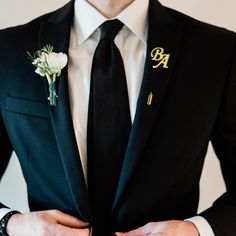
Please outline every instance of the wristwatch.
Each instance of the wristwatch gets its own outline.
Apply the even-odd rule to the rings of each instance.
[[[0,236],[10,236],[7,234],[6,227],[8,222],[12,215],[13,216],[14,214],[18,214],[20,212],[16,211],[11,211],[7,213],[0,221]]]

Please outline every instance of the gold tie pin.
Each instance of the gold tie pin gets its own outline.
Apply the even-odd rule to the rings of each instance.
[[[147,103],[147,104],[149,107],[152,103],[153,98],[153,94],[151,91],[148,96]]]

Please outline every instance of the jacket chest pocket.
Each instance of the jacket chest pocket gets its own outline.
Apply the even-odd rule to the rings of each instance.
[[[8,111],[20,114],[29,116],[33,116],[41,118],[45,118],[49,119],[50,117],[50,113],[49,108],[47,103],[43,102],[30,100],[22,98],[15,97],[8,95],[6,98],[6,111]]]

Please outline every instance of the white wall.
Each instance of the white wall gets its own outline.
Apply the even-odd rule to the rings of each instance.
[[[227,0],[227,2],[220,0],[161,0],[162,4],[181,11],[198,19],[236,31],[236,16],[235,14],[236,4],[235,0]],[[27,22],[28,21],[33,18],[57,8],[63,5],[67,0],[0,0],[0,28],[3,28]],[[0,185],[0,201],[14,208],[24,212],[28,210],[26,194],[26,188],[19,166],[19,164],[15,155],[14,154],[6,173],[5,174]],[[200,197],[199,212],[211,205],[214,200],[225,191],[225,188],[218,162],[210,144],[201,180],[201,193]]]

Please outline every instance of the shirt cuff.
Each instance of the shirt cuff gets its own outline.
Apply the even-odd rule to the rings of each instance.
[[[214,232],[213,232],[212,228],[208,222],[203,217],[199,216],[197,216],[190,218],[185,220],[185,221],[189,221],[193,223],[196,227],[198,229],[199,233],[200,236],[215,236]]]
[[[0,211],[0,220],[8,213],[14,210],[7,208],[1,208]]]

